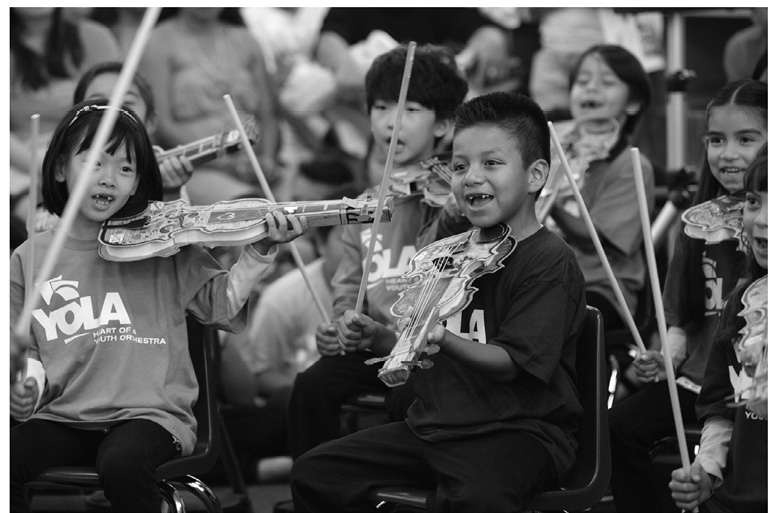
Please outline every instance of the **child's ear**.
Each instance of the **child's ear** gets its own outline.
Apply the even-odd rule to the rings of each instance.
[[[547,181],[549,173],[549,166],[544,159],[540,159],[529,165],[529,186],[528,191],[531,193],[535,193],[544,187]]]
[[[64,168],[61,162],[56,162],[55,167],[54,177],[57,182],[64,183],[66,182],[66,174],[64,170]]]
[[[433,133],[436,138],[441,138],[452,131],[453,127],[453,120],[445,119],[437,119],[433,129]]]
[[[639,113],[641,109],[641,102],[637,101],[629,101],[625,109],[626,114],[629,115],[635,115]]]

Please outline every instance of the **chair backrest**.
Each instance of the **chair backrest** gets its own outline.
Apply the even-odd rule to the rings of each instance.
[[[200,324],[194,317],[188,315],[187,326],[190,354],[199,386],[198,398],[192,410],[197,421],[197,441],[192,454],[184,458],[170,461],[160,466],[156,472],[158,480],[189,474],[198,475],[208,472],[215,464],[219,454],[220,438],[219,426],[220,427],[214,358],[218,337],[217,331],[211,327]]]
[[[578,446],[575,464],[561,490],[545,492],[535,497],[529,508],[537,510],[554,510],[561,509],[576,510],[587,509],[600,501],[609,484],[611,468],[610,443],[608,429],[607,392],[605,385],[605,356],[603,324],[599,310],[588,306],[583,330],[578,342],[576,367],[578,379],[577,387],[584,412],[581,425],[577,434]]]

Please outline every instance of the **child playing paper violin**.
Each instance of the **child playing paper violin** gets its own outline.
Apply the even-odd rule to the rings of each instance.
[[[427,508],[434,511],[520,511],[535,494],[558,486],[573,464],[581,407],[575,390],[575,345],[585,318],[584,280],[572,249],[536,220],[535,203],[549,172],[549,134],[545,116],[536,103],[520,94],[495,93],[470,100],[457,108],[452,163],[452,190],[461,208],[479,234],[505,224],[517,244],[503,260],[504,269],[477,278],[471,285],[477,289],[467,307],[428,334],[428,341],[441,347],[433,357],[434,367],[411,374],[417,396],[408,411],[407,420],[370,428],[319,446],[295,461],[290,484],[296,511],[375,511],[366,498],[372,488],[391,485],[436,488]],[[349,353],[371,348],[378,355],[387,354],[396,342],[396,332],[366,315],[347,310],[340,324],[340,338]]]
[[[720,229],[741,222],[741,209],[708,209],[714,202],[725,199],[733,204],[743,202],[743,173],[755,158],[759,149],[766,141],[766,105],[768,94],[765,83],[754,81],[741,81],[727,84],[717,92],[707,106],[705,157],[692,207],[684,212],[671,263],[663,290],[665,317],[667,324],[667,348],[675,366],[675,376],[666,376],[663,354],[653,349],[641,354],[633,361],[632,369],[643,387],[608,410],[612,450],[612,490],[617,510],[624,512],[672,511],[674,507],[665,486],[656,486],[651,451],[658,440],[674,434],[674,422],[667,379],[676,380],[683,423],[696,423],[695,405],[725,298],[737,284],[745,257],[737,231]],[[693,232],[688,221],[690,212],[703,208],[713,214]]]
[[[579,134],[565,134],[566,147],[584,144],[579,140],[569,143],[573,138],[603,140],[600,150],[574,151],[576,162],[568,162],[580,171],[579,188],[630,310],[635,312],[638,293],[645,282],[646,266],[641,252],[642,234],[630,155],[629,140],[651,98],[650,81],[638,59],[622,47],[614,45],[597,45],[584,52],[575,67],[570,80],[571,111]],[[615,295],[566,180],[560,180],[566,191],[555,202],[550,215],[565,238],[575,251],[587,283],[587,303],[599,309],[604,314],[605,330],[625,327]],[[650,162],[643,156],[641,160],[649,211],[653,206],[654,175]]]
[[[155,468],[164,462],[192,452],[197,434],[192,408],[199,391],[188,348],[185,318],[189,313],[205,324],[232,331],[243,329],[247,316],[246,299],[259,276],[275,260],[276,244],[292,240],[307,230],[306,218],[267,214],[268,237],[244,248],[236,265],[227,273],[202,247],[189,245],[167,258],[150,258],[134,262],[110,262],[99,257],[97,236],[103,222],[134,204],[160,199],[163,190],[159,170],[147,132],[133,111],[121,108],[108,142],[99,150],[85,196],[67,232],[49,281],[35,284],[41,306],[32,312],[31,341],[25,382],[11,385],[11,415],[21,422],[10,431],[11,511],[29,511],[23,486],[49,467],[63,465],[95,465],[114,512],[160,511],[160,498],[154,478]],[[65,115],[56,129],[43,162],[43,199],[46,209],[61,216],[74,185],[82,173],[100,123],[108,108],[106,100],[81,102]],[[12,254],[10,265],[10,293],[11,319],[18,318],[25,301],[25,288],[31,272],[35,279],[47,251],[52,251],[53,230],[33,235]],[[29,264],[30,244],[35,244],[35,263]]]
[[[766,489],[768,459],[766,419],[766,341],[768,325],[768,293],[766,287],[766,270],[768,266],[768,166],[764,144],[759,155],[746,171],[744,178],[746,197],[743,219],[743,236],[747,243],[749,259],[747,274],[729,296],[720,319],[704,375],[701,391],[696,403],[696,413],[704,423],[699,451],[688,472],[681,468],[673,471],[669,485],[673,499],[678,507],[691,510],[698,505],[701,512],[727,512],[766,511],[768,504]]]
[[[372,232],[371,226],[350,226],[342,228],[342,258],[332,281],[334,302],[333,322],[320,324],[317,331],[317,345],[322,358],[296,377],[289,405],[288,424],[291,455],[295,458],[323,442],[336,438],[340,428],[339,416],[342,405],[357,394],[375,392],[383,393],[389,389],[377,378],[377,368],[363,364],[372,355],[362,353],[344,354],[337,338],[336,321],[346,310],[354,307],[359,291]],[[412,71],[392,171],[410,173],[414,168],[421,171],[418,163],[433,156],[438,142],[449,136],[455,108],[464,100],[468,87],[457,67],[453,55],[447,48],[426,45],[416,47]],[[406,272],[411,259],[422,243],[423,237],[438,236],[426,233],[439,219],[442,230],[448,231],[452,222],[444,218],[442,208],[427,205],[423,193],[394,196],[393,221],[381,225],[373,257],[373,272],[368,275],[364,311],[379,322],[393,326],[395,322],[390,309],[406,282],[401,276]],[[404,45],[377,57],[366,75],[366,91],[373,144],[386,152],[392,137],[407,50]],[[404,386],[389,396],[401,396],[407,393]],[[453,232],[462,231],[468,223],[463,219],[461,228]],[[410,404],[411,394],[405,403]]]

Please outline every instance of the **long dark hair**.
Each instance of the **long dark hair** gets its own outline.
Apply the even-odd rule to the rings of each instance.
[[[71,156],[84,151],[91,147],[100,122],[105,112],[108,100],[87,100],[77,104],[63,117],[55,130],[44,158],[42,169],[42,196],[44,207],[51,213],[61,215],[69,198],[69,190],[67,184],[56,180],[56,171],[63,167]],[[162,200],[162,180],[151,142],[144,126],[134,112],[128,109],[121,109],[121,113],[117,118],[111,135],[104,150],[112,154],[125,144],[129,159],[135,158],[139,181],[138,189],[131,199],[116,216],[120,217],[128,211],[142,210],[146,205],[147,200]]]
[[[669,270],[669,278],[676,281],[677,290],[686,291],[679,299],[680,328],[693,330],[697,329],[703,321],[705,312],[705,278],[703,273],[701,257],[704,249],[704,240],[688,237],[684,232],[684,226],[681,226],[677,237],[676,248]],[[766,114],[767,92],[766,83],[750,80],[743,80],[727,84],[714,96],[707,106],[707,123],[713,107],[732,105],[743,109],[749,108],[762,117],[764,123],[768,119]],[[699,186],[692,201],[692,205],[697,205],[727,193],[714,176],[709,166],[708,159],[704,158],[699,181]]]
[[[14,65],[19,75],[21,83],[26,89],[37,90],[44,87],[50,83],[52,79],[71,77],[67,66],[68,59],[77,68],[84,58],[84,49],[77,25],[64,16],[61,8],[55,8],[53,13],[51,26],[45,42],[45,50],[42,55],[23,44],[23,36],[27,29],[25,20],[16,12],[15,8],[11,8],[9,17],[10,25],[10,45],[11,51],[14,56]]]
[[[728,296],[726,306],[721,317],[721,323],[717,333],[716,341],[733,340],[738,336],[739,331],[745,326],[746,322],[744,317],[737,315],[742,308],[741,299],[745,291],[753,282],[766,274],[766,270],[759,265],[754,257],[751,247],[747,247],[748,258],[744,265],[743,278],[743,283],[734,288]],[[768,192],[768,159],[766,155],[766,145],[763,145],[758,154],[745,173],[744,180],[744,191],[761,192]]]

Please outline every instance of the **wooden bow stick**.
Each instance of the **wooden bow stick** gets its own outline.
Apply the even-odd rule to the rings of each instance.
[[[241,137],[243,147],[248,157],[263,191],[270,202],[277,203],[276,199],[272,192],[268,182],[260,165],[251,144],[247,144],[249,140],[243,124],[238,114],[230,95],[227,94],[223,97]],[[297,246],[292,240],[288,245],[298,268],[303,277],[316,305],[322,316],[325,323],[330,323],[330,316],[323,304],[317,291],[309,278],[304,263]]]
[[[413,64],[416,46],[415,42],[411,41],[408,46],[405,65],[395,117],[392,136],[390,142],[381,184],[379,190],[378,204],[376,210],[367,253],[363,268],[363,272],[355,309],[355,313],[361,313],[374,250],[381,219],[381,212],[389,187],[389,179],[392,170],[395,150],[397,145],[401,122],[406,100]]]
[[[89,186],[98,156],[109,139],[125,95],[131,83],[151,30],[158,18],[161,7],[148,7],[145,13],[108,103],[108,108],[100,122],[85,160],[84,167],[71,191],[50,247],[42,264],[37,279],[37,283],[43,283],[49,279],[65,241],[66,234],[71,227]],[[28,295],[21,314],[17,320],[14,332],[17,337],[24,337],[29,331],[31,322],[32,312],[37,305],[39,294]]]
[[[30,145],[30,158],[28,204],[26,224],[27,238],[29,242],[29,249],[27,261],[25,265],[26,270],[25,279],[25,303],[29,303],[32,299],[34,289],[35,249],[35,240],[37,212],[38,194],[37,143],[39,137],[40,115],[35,113],[31,116]],[[26,378],[26,368],[28,348],[24,341],[25,350],[21,365],[16,377],[19,382],[24,382]],[[16,332],[17,338],[22,332]]]
[[[580,192],[563,149],[555,131],[553,124],[549,122],[550,135],[561,161],[561,164],[573,192],[579,208],[602,265],[608,277],[612,288],[619,302],[621,312],[637,346],[644,353],[646,349],[625,299],[613,272],[588,211]]]
[[[640,159],[640,154],[638,148],[632,148],[631,153],[635,182],[640,208],[646,255],[650,276],[659,334],[661,342],[672,408],[680,454],[684,470],[688,473],[690,466],[690,461],[685,438],[684,429],[676,382],[674,378],[674,368],[671,355],[667,348],[667,330],[660,284],[657,269],[653,240]]]
[[[37,158],[37,143],[39,136],[40,118],[40,114],[31,115],[30,148],[29,190],[28,197],[28,207],[26,223],[26,229],[30,247],[28,255],[28,270],[25,281],[25,302],[30,302],[34,287],[35,240],[34,235],[36,232],[37,208],[38,202],[38,181]]]

